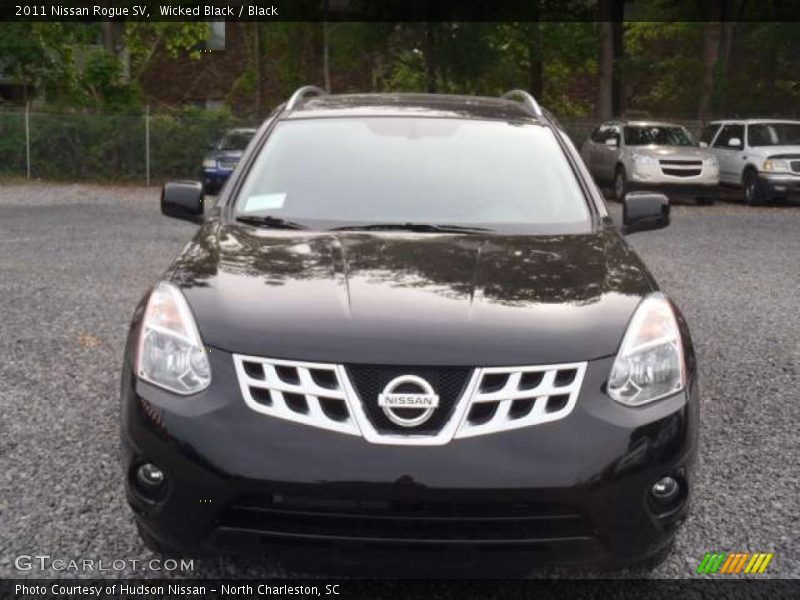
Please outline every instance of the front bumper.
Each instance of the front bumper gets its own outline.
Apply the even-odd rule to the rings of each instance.
[[[800,196],[800,174],[791,174],[763,173],[759,173],[759,179],[763,193],[767,195],[771,198],[786,198],[796,196]]]
[[[684,183],[680,182],[639,181],[632,180],[628,182],[628,191],[646,191],[661,192],[670,195],[674,195],[705,198],[717,198],[718,194],[718,184],[704,184],[688,182]]]
[[[589,362],[577,407],[563,420],[522,429],[464,439],[433,447],[376,445],[361,438],[280,420],[254,412],[242,400],[230,353],[211,348],[212,386],[192,397],[177,397],[132,377],[130,344],[122,379],[122,436],[128,500],[139,522],[155,537],[189,554],[220,552],[277,553],[287,559],[316,556],[339,563],[378,559],[384,549],[393,560],[407,551],[413,561],[451,557],[458,562],[498,559],[531,565],[549,563],[616,563],[640,560],[664,548],[686,516],[697,433],[698,403],[694,373],[686,391],[647,407],[632,409],[616,404],[601,391],[611,367],[612,357]],[[155,462],[168,476],[164,497],[149,499],[135,483],[134,470],[144,462]],[[655,506],[648,493],[653,483],[668,474],[684,484],[680,501],[666,508]]]

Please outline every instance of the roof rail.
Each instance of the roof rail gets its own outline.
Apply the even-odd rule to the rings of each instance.
[[[310,96],[322,96],[327,94],[327,92],[321,88],[313,85],[309,85],[297,89],[292,95],[286,104],[284,110],[289,111],[298,107],[303,100]]]
[[[515,89],[505,93],[500,98],[505,99],[512,100],[516,97],[520,98],[523,104],[537,116],[543,116],[543,112],[539,104],[531,94],[524,90],[519,89]]]

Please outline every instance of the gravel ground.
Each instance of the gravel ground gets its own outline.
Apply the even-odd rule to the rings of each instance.
[[[50,554],[53,558],[148,559],[153,557],[140,542],[124,499],[118,459],[118,378],[128,321],[138,299],[191,236],[195,226],[159,216],[156,189],[0,182],[0,465],[0,577],[53,576],[53,571],[18,572],[13,559],[20,554]],[[705,551],[775,551],[768,576],[800,578],[800,545],[797,540],[800,487],[800,467],[798,367],[800,363],[800,321],[797,317],[800,275],[800,207],[748,207],[730,202],[711,207],[675,206],[672,226],[666,230],[639,234],[630,238],[666,291],[676,299],[690,323],[699,355],[703,386],[702,429],[693,513],[680,533],[672,556],[651,577],[691,577]],[[175,572],[175,576],[275,577],[286,573],[264,561],[220,558],[195,561],[194,572]],[[549,571],[538,575],[592,576],[592,573]],[[644,576],[638,571],[617,576]],[[136,572],[137,577],[161,573]]]

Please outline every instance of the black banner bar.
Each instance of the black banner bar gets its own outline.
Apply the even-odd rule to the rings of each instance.
[[[319,580],[160,580],[156,579],[134,580],[39,580],[33,579],[0,581],[0,598],[15,600],[69,600],[163,598],[186,599],[209,598],[227,600],[282,598],[302,599],[325,598],[332,600],[368,599],[381,600],[392,598],[438,600],[475,598],[505,600],[526,600],[558,598],[605,598],[616,600],[641,598],[651,600],[679,598],[683,600],[756,598],[774,600],[797,598],[800,593],[800,584],[797,580],[739,579],[698,579],[684,580],[546,580],[493,581],[401,580],[397,581]]]
[[[598,0],[245,0],[159,0],[125,0],[112,2],[108,0],[0,0],[0,21],[184,21],[224,20],[229,21],[409,21],[413,22],[468,21],[595,21],[599,16]],[[625,21],[708,21],[721,19],[719,13],[704,2],[679,2],[667,0],[621,0]],[[735,17],[737,21],[800,21],[800,3],[788,1],[739,0]]]

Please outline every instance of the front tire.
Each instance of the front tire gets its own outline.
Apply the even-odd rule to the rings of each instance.
[[[625,170],[623,166],[618,166],[616,170],[614,181],[614,194],[617,201],[621,202],[624,200],[628,185]]]
[[[764,195],[757,174],[754,170],[748,170],[745,174],[743,183],[744,189],[744,201],[746,205],[753,206],[764,203]]]

